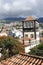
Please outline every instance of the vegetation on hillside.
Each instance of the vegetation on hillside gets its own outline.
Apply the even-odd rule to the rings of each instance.
[[[20,52],[24,52],[24,48],[23,44],[19,43],[18,40],[10,36],[7,37],[3,36],[4,37],[0,37],[0,48],[2,48],[2,51],[1,49],[0,53],[2,53],[3,57],[1,58],[6,59],[7,58]]]
[[[41,56],[43,56],[43,43],[40,43],[40,44],[33,48],[31,50],[29,54]]]

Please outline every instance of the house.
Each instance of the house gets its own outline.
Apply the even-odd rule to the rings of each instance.
[[[23,23],[23,43],[25,46],[25,51],[27,54],[30,50],[32,48],[40,43],[40,35],[39,28],[39,24],[36,19],[31,16],[30,16],[24,20]]]
[[[39,24],[36,19],[35,19],[31,16],[27,18],[23,21],[24,23],[23,22],[24,27],[23,28],[24,38],[27,38],[28,39],[28,43],[32,41],[32,40],[36,41],[34,40],[39,40]]]

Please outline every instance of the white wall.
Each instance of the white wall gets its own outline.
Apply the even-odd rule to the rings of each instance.
[[[28,38],[30,38],[30,35],[33,34],[34,36],[34,32],[25,32],[24,35],[27,34],[28,34]]]
[[[25,32],[24,35],[27,34],[28,34],[28,38],[31,38],[30,36],[32,35],[30,34],[33,34],[35,38],[34,32]],[[41,38],[39,36],[39,32],[36,32],[36,39],[39,40]]]
[[[39,32],[36,32],[36,41],[35,39],[31,40],[31,45],[26,46],[25,49],[25,53],[27,53],[31,51],[29,50],[40,43],[40,41]],[[26,32],[23,34],[28,34],[29,39],[30,37],[30,35],[33,34],[34,36],[34,32]],[[26,40],[25,41],[26,43]],[[27,42],[28,42],[28,41],[27,40]]]
[[[25,53],[31,52],[30,51],[30,49],[34,47],[39,44],[40,44],[39,41],[35,40],[31,45],[25,47]]]

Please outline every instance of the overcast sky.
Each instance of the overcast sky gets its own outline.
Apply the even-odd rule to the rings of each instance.
[[[35,17],[39,17],[43,16],[43,0],[0,0],[0,18],[11,17],[26,17],[31,16],[31,15]]]

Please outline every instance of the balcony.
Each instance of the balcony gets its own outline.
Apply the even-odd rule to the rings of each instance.
[[[34,28],[34,22],[24,22],[24,28]],[[39,25],[36,21],[36,28],[40,27],[39,26]]]

